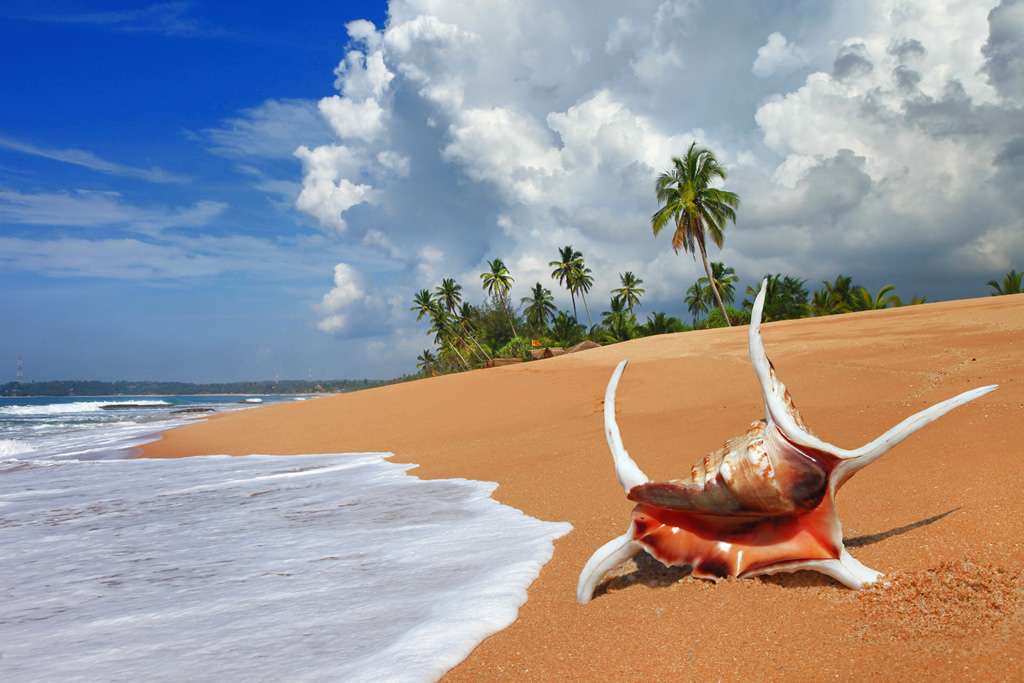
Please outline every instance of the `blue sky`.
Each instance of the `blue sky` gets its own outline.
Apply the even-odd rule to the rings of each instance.
[[[984,0],[948,6],[917,0],[733,3],[678,0],[573,3],[398,0],[386,3],[135,3],[7,2],[1,11],[0,216],[0,380],[13,378],[16,356],[23,355],[28,378],[230,380],[281,377],[387,377],[407,371],[429,340],[408,311],[412,291],[454,275],[477,300],[477,275],[486,259],[503,256],[517,278],[515,297],[540,280],[568,306],[545,266],[566,242],[584,250],[602,292],[627,268],[645,278],[649,296],[642,309],[683,313],[682,295],[700,268],[649,235],[653,177],[693,140],[714,148],[744,202],[721,255],[749,285],[766,272],[791,272],[814,284],[843,271],[873,289],[892,281],[904,297],[925,293],[931,300],[984,295],[986,281],[1024,263],[1024,129],[1024,1]]]

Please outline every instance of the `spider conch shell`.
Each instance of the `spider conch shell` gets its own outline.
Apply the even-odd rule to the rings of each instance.
[[[919,429],[957,407],[993,391],[997,384],[973,389],[914,414],[863,447],[848,451],[812,435],[765,353],[760,331],[767,281],[763,282],[753,307],[749,329],[749,355],[761,387],[765,405],[765,418],[752,423],[744,434],[726,442],[721,449],[702,458],[684,478],[652,483],[625,450],[615,417],[615,392],[627,360],[616,367],[606,390],[604,411],[605,431],[618,479],[630,500],[636,502],[627,532],[600,547],[586,564],[577,583],[578,602],[589,603],[601,578],[611,570],[643,549],[667,566],[691,566],[693,575],[700,578],[746,577],[807,569],[822,572],[854,590],[877,581],[882,574],[863,565],[846,551],[834,500],[836,492],[851,476]]]

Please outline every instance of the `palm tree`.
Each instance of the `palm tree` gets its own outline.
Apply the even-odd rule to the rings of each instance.
[[[797,318],[807,315],[811,307],[807,303],[808,292],[805,286],[805,280],[789,275],[769,274],[765,276],[767,281],[763,320],[768,321],[773,321]],[[743,301],[743,307],[749,310],[753,307],[752,300],[758,293],[759,289],[748,286],[745,293],[752,298]]]
[[[644,324],[640,326],[640,332],[647,336],[685,331],[686,327],[682,321],[663,312],[655,312],[648,315],[648,318]]]
[[[845,304],[832,295],[827,289],[823,288],[814,292],[812,301],[809,307],[812,315],[817,316],[822,316],[835,314],[847,311]]]
[[[429,312],[431,319],[431,325],[430,332],[435,335],[434,340],[437,345],[443,347],[445,343],[454,353],[458,357],[465,369],[470,369],[470,365],[465,358],[460,352],[452,340],[456,336],[453,329],[452,319],[449,313],[439,304],[435,302]]]
[[[618,297],[613,297],[611,301],[611,310],[602,313],[602,323],[606,329],[604,339],[615,342],[629,340],[636,336],[636,318],[626,306],[624,301]]]
[[[915,295],[907,305],[919,305],[927,303],[927,296]]]
[[[582,259],[582,254],[574,250],[571,245],[567,245],[559,249],[560,260],[550,261],[548,265],[554,268],[551,274],[551,277],[558,280],[559,284],[566,287],[570,294],[572,303],[574,320],[577,315],[575,300],[575,289],[572,284],[574,280],[574,272],[577,267],[577,261]]]
[[[489,360],[491,357],[487,350],[484,349],[476,338],[475,331],[471,320],[477,315],[477,310],[473,305],[467,302],[463,302],[457,311],[453,312],[453,317],[463,334],[464,339],[468,338],[476,347],[476,352],[478,357],[482,356],[484,360]]]
[[[570,317],[565,311],[559,311],[552,322],[551,332],[552,336],[556,339],[564,346],[570,346],[582,340],[585,334],[585,328],[576,320],[575,316]]]
[[[577,265],[572,272],[570,286],[582,299],[588,317],[588,321],[592,324],[592,320],[586,298],[586,295],[592,287],[594,282],[591,269],[586,266],[581,253],[578,258],[573,262]]]
[[[1016,294],[1024,292],[1022,288],[1022,278],[1024,278],[1024,273],[1018,273],[1015,269],[1008,272],[1003,278],[1002,283],[992,280],[987,283],[989,287],[994,290],[991,296],[1002,295]]]
[[[835,280],[831,283],[826,281],[822,283],[828,295],[833,301],[838,312],[848,312],[856,309],[856,303],[854,293],[859,286],[853,284],[851,277],[840,274],[836,276]]]
[[[695,255],[699,251],[714,295],[726,321],[730,325],[724,302],[713,279],[705,245],[708,237],[721,249],[724,241],[724,231],[727,221],[736,222],[735,210],[739,204],[739,197],[735,193],[710,186],[717,179],[725,180],[728,174],[711,151],[697,146],[694,141],[683,158],[672,157],[673,168],[660,175],[656,183],[656,194],[660,207],[651,217],[651,226],[655,237],[670,221],[675,225],[671,243],[677,254],[681,248]]]
[[[612,294],[624,302],[628,310],[632,311],[634,306],[638,306],[641,298],[645,294],[645,290],[639,286],[643,284],[643,280],[637,277],[632,272],[628,271],[619,275],[622,287],[612,290]]]
[[[514,336],[518,336],[512,318],[510,306],[508,302],[508,295],[514,279],[501,259],[496,258],[488,263],[489,271],[481,274],[484,289],[495,301],[496,305],[500,303],[505,308],[507,317]]]
[[[417,367],[421,372],[425,376],[433,374],[437,364],[437,360],[431,350],[424,350],[417,358]]]
[[[536,283],[531,292],[531,296],[522,298],[521,303],[525,306],[524,311],[527,322],[535,332],[545,330],[548,319],[553,319],[557,309],[551,291],[543,287],[541,283]]]
[[[417,312],[417,321],[420,321],[426,315],[430,314],[435,303],[432,295],[430,291],[426,289],[422,289],[415,294],[413,300],[414,306],[409,310]]]
[[[462,287],[453,278],[445,278],[439,286],[435,288],[435,294],[436,298],[444,307],[450,313],[454,312],[460,305],[462,301]]]
[[[704,289],[698,280],[687,290],[685,299],[688,309],[695,322],[697,320],[707,312],[707,304],[708,298]]]
[[[723,301],[727,304],[731,304],[735,297],[735,283],[739,280],[733,268],[725,266],[723,262],[711,262],[711,277]],[[703,276],[697,280],[703,290],[707,305],[709,309],[714,303],[713,298],[713,290],[709,285],[708,276]]]
[[[885,284],[874,297],[866,287],[859,287],[853,292],[853,296],[859,310],[877,310],[884,309],[890,306],[899,306],[903,304],[900,299],[895,293],[895,286],[891,284]]]

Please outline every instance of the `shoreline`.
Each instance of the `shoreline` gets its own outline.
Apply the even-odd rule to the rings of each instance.
[[[601,425],[603,390],[617,360],[631,358],[618,392],[619,423],[628,449],[653,480],[676,477],[762,413],[756,382],[746,356],[746,327],[651,337],[542,361],[451,375],[245,410],[164,432],[158,440],[142,447],[142,457],[227,454],[391,451],[391,462],[420,464],[410,473],[422,479],[458,477],[499,483],[494,499],[541,520],[570,522],[575,530],[558,541],[514,624],[487,639],[447,675],[450,680],[508,678],[750,678],[858,678],[870,673],[899,678],[919,678],[922,667],[999,678],[1024,671],[1018,644],[1024,639],[1024,600],[1019,576],[1024,564],[1024,471],[1018,466],[1024,448],[1013,431],[1024,403],[1024,295],[975,299],[766,324],[763,332],[770,357],[808,422],[824,438],[847,447],[866,441],[920,408],[974,386],[999,382],[1000,390],[924,429],[852,480],[838,500],[846,538],[859,540],[852,554],[888,575],[892,590],[856,593],[811,573],[712,583],[680,576],[645,562],[585,607],[575,604],[575,580],[594,549],[624,530],[631,507],[615,480]],[[974,593],[950,595],[938,617],[911,594],[934,577],[948,586],[971,579],[979,587]]]

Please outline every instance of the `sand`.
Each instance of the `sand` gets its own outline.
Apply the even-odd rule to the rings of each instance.
[[[608,680],[765,680],[973,678],[996,680],[1024,680],[1024,295],[986,298],[768,324],[763,332],[770,357],[811,427],[822,437],[845,447],[859,446],[916,410],[975,386],[999,382],[1002,388],[927,427],[858,475],[842,491],[837,501],[849,548],[862,562],[887,574],[883,585],[857,593],[812,572],[711,583],[663,567],[643,556],[621,569],[590,604],[580,607],[573,596],[579,571],[596,547],[625,530],[631,506],[616,482],[602,431],[602,397],[609,375],[620,358],[631,358],[618,392],[619,421],[628,450],[652,479],[672,478],[763,413],[755,378],[746,356],[746,327],[659,336],[522,365],[483,370],[222,416],[170,432],[144,450],[149,458],[209,454],[394,451],[396,461],[419,463],[418,477],[463,477],[500,482],[495,498],[542,519],[570,521],[576,529],[557,543],[554,556],[534,584],[516,624],[486,640],[447,677],[453,680],[535,679]]]

